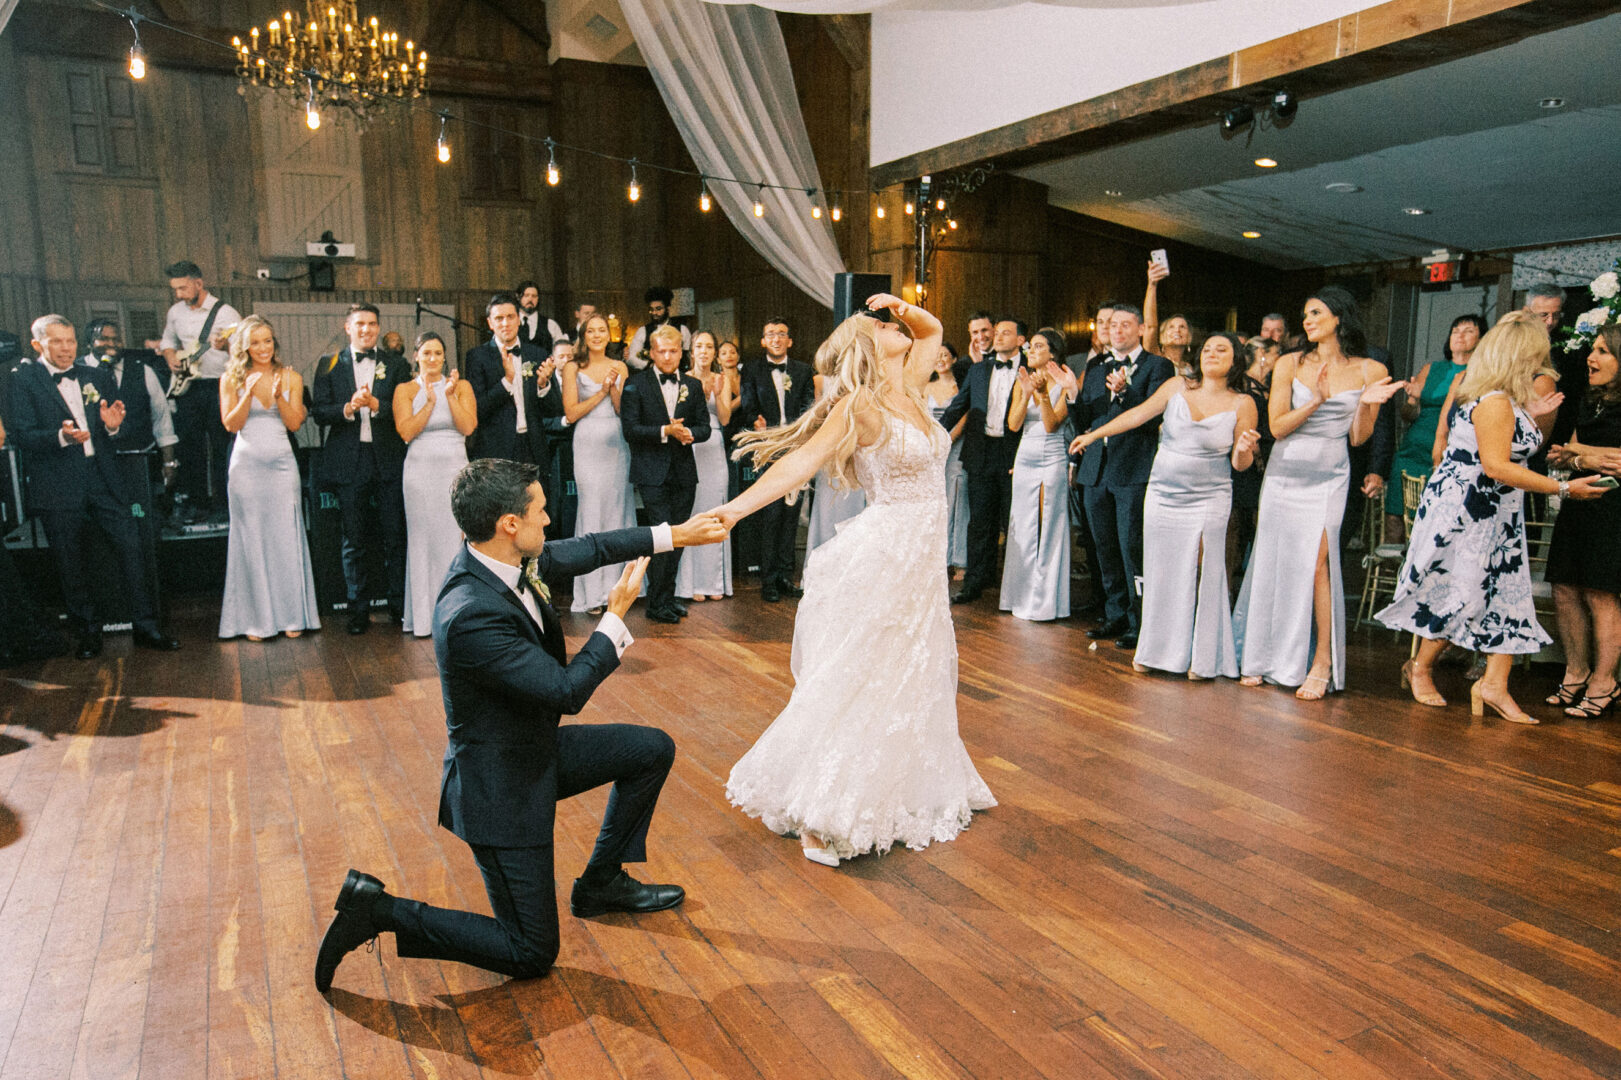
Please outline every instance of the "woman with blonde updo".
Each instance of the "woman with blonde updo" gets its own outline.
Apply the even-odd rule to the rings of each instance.
[[[769,468],[751,487],[716,511],[726,526],[806,485],[824,468],[835,488],[864,490],[868,507],[807,557],[790,661],[796,688],[784,710],[730,773],[727,798],[778,834],[798,834],[806,859],[830,866],[866,851],[884,852],[897,842],[916,849],[952,838],[969,823],[972,811],[996,804],[957,734],[956,647],[947,594],[945,464],[951,438],[931,417],[923,393],[940,346],[941,326],[932,314],[883,293],[867,303],[899,321],[861,313],[842,322],[817,352],[815,366],[828,389],[809,411],[783,427],[743,434],[738,452]]]
[[[223,426],[235,436],[227,473],[230,520],[226,577],[219,631],[220,638],[243,636],[257,642],[284,632],[289,638],[320,626],[304,520],[299,470],[290,437],[305,420],[302,377],[279,361],[273,329],[261,316],[249,316],[238,325],[230,340],[230,360],[218,387]]]

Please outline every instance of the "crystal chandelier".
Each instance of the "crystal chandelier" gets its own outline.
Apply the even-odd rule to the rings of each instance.
[[[231,39],[238,57],[239,94],[252,85],[282,92],[293,102],[304,106],[310,128],[319,127],[319,107],[328,105],[364,121],[379,103],[420,97],[427,88],[428,54],[407,40],[402,54],[397,33],[381,30],[375,15],[362,25],[353,0],[323,7],[314,0],[306,0],[305,17],[297,23],[290,11],[269,22],[262,35],[259,26],[252,27],[246,44],[239,36]]]

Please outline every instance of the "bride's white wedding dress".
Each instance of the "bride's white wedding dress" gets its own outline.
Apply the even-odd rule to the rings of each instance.
[[[949,434],[937,425],[927,434],[905,421],[889,416],[889,438],[854,452],[855,473],[867,496],[867,509],[839,525],[836,536],[813,550],[806,564],[790,662],[795,688],[786,707],[732,770],[726,791],[730,801],[777,833],[813,833],[842,858],[903,844],[916,850],[953,837],[970,823],[971,812],[997,804],[974,767],[959,736],[956,707],[957,655],[947,589],[947,507],[944,464],[951,445]]]

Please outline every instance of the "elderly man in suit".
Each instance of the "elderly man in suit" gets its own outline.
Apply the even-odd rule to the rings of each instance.
[[[994,323],[991,357],[971,367],[957,394],[939,419],[948,432],[965,416],[961,458],[968,484],[969,512],[967,567],[962,587],[951,599],[953,603],[968,603],[978,599],[984,590],[997,580],[998,541],[1008,522],[1011,505],[1011,473],[1019,442],[1019,433],[1008,429],[1007,420],[1027,329],[1022,321],[1004,316]]]
[[[1135,649],[1140,621],[1140,603],[1135,582],[1143,574],[1142,551],[1143,504],[1157,446],[1160,422],[1158,418],[1129,432],[1102,441],[1099,452],[1083,455],[1076,470],[1105,588],[1105,622],[1087,632],[1092,639],[1113,638],[1121,649]],[[1176,370],[1167,358],[1146,352],[1141,345],[1143,315],[1133,304],[1116,303],[1109,324],[1111,352],[1088,367],[1072,414],[1076,431],[1088,432],[1148,399]]]
[[[133,513],[114,454],[122,444],[140,449],[149,437],[126,424],[126,410],[110,371],[75,363],[76,333],[69,320],[55,314],[40,317],[31,325],[37,360],[20,364],[9,384],[8,407],[15,443],[23,452],[31,508],[42,522],[57,568],[65,605],[78,633],[77,658],[92,659],[102,652],[101,624],[92,601],[92,584],[106,577],[105,568],[89,565],[84,545],[85,526],[94,524],[110,539],[117,561],[116,570],[129,596],[136,646],[166,651],[180,648],[177,640],[160,631]]]
[[[763,361],[749,361],[740,371],[740,402],[732,417],[737,430],[760,430],[794,422],[815,403],[814,372],[810,365],[788,357],[793,344],[787,319],[773,317],[764,324],[761,343],[766,353]],[[779,500],[761,509],[758,514],[761,549],[762,600],[776,603],[785,595],[796,599],[804,594],[793,582],[800,507]]]
[[[322,487],[337,493],[342,516],[342,561],[348,604],[348,633],[363,634],[370,623],[366,541],[371,501],[377,498],[387,578],[386,586],[390,620],[398,626],[403,620],[406,555],[406,531],[402,482],[405,445],[394,426],[392,409],[395,387],[411,380],[410,366],[401,358],[377,347],[380,328],[378,309],[369,303],[352,304],[344,322],[348,344],[334,356],[317,360],[313,388],[313,416],[327,431],[317,478]]]
[[[336,914],[320,945],[315,967],[316,989],[326,993],[342,956],[384,931],[394,933],[399,956],[455,960],[520,979],[544,975],[560,948],[553,854],[555,803],[604,784],[613,783],[601,831],[586,867],[573,886],[570,907],[576,917],[664,910],[683,901],[680,886],[637,882],[621,864],[645,861],[647,828],[674,755],[674,742],[659,729],[622,724],[560,725],[561,716],[579,713],[633,641],[622,620],[639,592],[648,556],[680,546],[720,541],[726,531],[711,514],[681,524],[635,528],[545,543],[546,501],[533,465],[487,458],[468,464],[452,487],[452,510],[468,542],[452,564],[436,604],[434,638],[448,729],[438,821],[470,845],[484,879],[494,918],[391,896],[377,878],[350,869],[335,904]],[[629,559],[600,623],[572,660],[542,581],[552,569],[573,576]]]
[[[683,343],[677,328],[667,325],[656,328],[651,335],[652,367],[632,373],[623,388],[620,411],[621,427],[631,455],[629,474],[651,521],[683,520],[691,514],[696,494],[697,470],[693,444],[707,441],[712,433],[703,385],[697,379],[680,373]],[[677,623],[687,612],[674,595],[680,552],[674,551],[654,556],[648,572],[647,618],[658,623]]]

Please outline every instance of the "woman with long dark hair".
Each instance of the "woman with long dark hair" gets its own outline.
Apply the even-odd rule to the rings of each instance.
[[[691,374],[703,385],[709,411],[712,437],[692,446],[698,477],[693,513],[707,512],[728,500],[728,465],[723,432],[730,421],[737,399],[733,384],[736,368],[731,368],[731,376],[718,364],[719,347],[715,333],[701,329],[691,336]],[[729,540],[717,544],[692,547],[685,551],[678,566],[674,588],[677,598],[700,602],[730,596],[733,592],[731,546]]]
[[[1259,685],[1264,681],[1297,688],[1296,697],[1313,701],[1345,686],[1344,602],[1339,553],[1340,527],[1346,505],[1350,474],[1349,445],[1361,445],[1371,436],[1380,406],[1405,384],[1391,379],[1384,365],[1365,357],[1366,341],[1355,299],[1340,286],[1327,286],[1306,301],[1302,325],[1310,348],[1281,357],[1275,368],[1269,398],[1269,424],[1275,440],[1262,490],[1254,548],[1233,618],[1244,685]]]
[[[1133,666],[1140,671],[1151,668],[1182,673],[1195,680],[1238,675],[1225,563],[1227,527],[1231,509],[1233,471],[1249,469],[1259,442],[1257,405],[1247,392],[1243,348],[1236,336],[1220,331],[1207,338],[1201,350],[1198,375],[1167,380],[1150,399],[1073,441],[1071,451],[1080,452],[1099,440],[1128,431],[1163,414],[1164,418],[1144,504],[1144,574],[1141,629]]]
[[[1048,365],[1063,362],[1068,347],[1062,332],[1046,327],[1031,335],[1016,375],[1007,421],[1008,430],[1020,432],[1012,476],[1012,490],[999,607],[1017,618],[1040,622],[1069,617],[1070,533],[1068,514],[1067,396],[1062,385],[1050,375]]]

